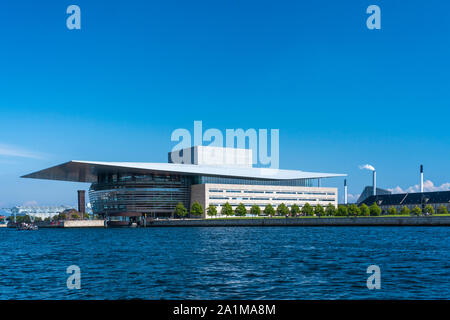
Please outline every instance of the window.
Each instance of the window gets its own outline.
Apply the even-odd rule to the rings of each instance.
[[[214,196],[210,196],[209,199],[222,200],[227,200],[230,198],[226,197]]]

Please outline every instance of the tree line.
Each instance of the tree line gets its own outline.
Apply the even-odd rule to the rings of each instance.
[[[283,202],[275,208],[270,204],[266,205],[263,211],[258,205],[254,205],[248,210],[242,202],[234,210],[228,201],[221,208],[220,214],[223,216],[245,216],[249,214],[253,216],[289,216],[293,217],[302,216],[378,216],[382,215],[382,210],[375,202],[370,206],[363,204],[359,206],[355,204],[347,205],[340,205],[336,208],[332,203],[324,207],[320,205],[311,206],[308,202],[300,208],[296,203],[289,208]],[[396,206],[388,209],[388,215],[422,215],[422,210],[418,205],[411,210],[405,206],[398,212]],[[205,211],[201,204],[196,201],[191,206],[190,214],[195,217],[199,217],[203,215]],[[187,217],[189,212],[180,201],[174,209],[174,216],[181,218]],[[206,209],[206,214],[211,217],[217,216],[218,212],[217,207],[213,205],[209,205]],[[427,214],[435,214],[434,208],[430,205],[428,205],[424,208],[423,212]],[[448,214],[447,208],[442,205],[437,210],[437,214]]]

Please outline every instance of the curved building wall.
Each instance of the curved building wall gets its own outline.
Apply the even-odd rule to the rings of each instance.
[[[176,206],[180,201],[187,208],[189,207],[191,178],[178,175],[158,175],[154,174],[150,175],[138,174],[101,174],[98,178],[98,182],[91,185],[89,194],[93,212],[97,214],[112,215],[123,213],[137,213],[154,215],[159,216],[170,216]]]

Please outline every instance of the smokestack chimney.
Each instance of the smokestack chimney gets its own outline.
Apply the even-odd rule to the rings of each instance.
[[[374,169],[373,174],[373,194],[375,197],[376,193],[376,172]]]
[[[348,202],[348,194],[347,185],[347,181],[348,180],[344,179],[344,204],[346,204],[347,206]]]
[[[81,218],[84,218],[85,210],[85,190],[78,190],[78,211],[81,215]]]
[[[424,192],[423,187],[423,165],[420,165],[420,192],[422,193]]]

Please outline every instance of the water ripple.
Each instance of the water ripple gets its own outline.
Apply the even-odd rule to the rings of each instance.
[[[450,299],[450,243],[446,240],[450,235],[450,227],[385,227],[381,228],[359,227],[318,227],[312,228],[254,227],[249,228],[182,228],[54,230],[44,229],[34,232],[19,232],[9,229],[0,229],[0,237],[4,249],[0,258],[0,299],[249,299]],[[377,264],[381,267],[382,290],[367,290],[367,266]],[[70,265],[78,265],[81,269],[81,290],[69,290],[66,286],[67,277],[66,268]]]

